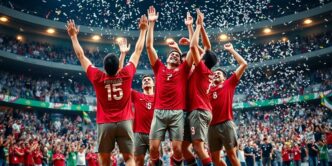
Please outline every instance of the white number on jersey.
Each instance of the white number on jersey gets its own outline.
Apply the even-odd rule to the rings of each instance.
[[[217,99],[217,96],[218,98],[217,92],[213,92],[213,99]]]
[[[148,102],[147,104],[146,102],[146,107],[149,111],[152,107],[152,103]]]
[[[167,81],[168,81],[172,78],[172,74],[167,74]]]
[[[114,100],[121,100],[123,96],[123,91],[120,86],[122,85],[121,81],[120,83],[110,84],[108,84],[104,87],[107,89],[108,99],[110,101],[111,101],[113,97]],[[111,86],[112,84],[112,88]]]

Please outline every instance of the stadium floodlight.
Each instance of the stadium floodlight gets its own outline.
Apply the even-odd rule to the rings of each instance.
[[[307,25],[311,24],[313,21],[310,19],[305,19],[303,23]]]
[[[46,32],[50,34],[54,34],[55,33],[55,29],[51,28],[47,29]]]
[[[221,34],[219,37],[220,41],[227,41],[228,40],[228,36],[225,34]]]
[[[102,38],[98,35],[93,35],[92,38],[92,40],[97,41],[101,39]]]
[[[0,21],[3,22],[8,22],[8,18],[3,16],[1,18],[0,16]]]
[[[272,32],[271,28],[264,28],[263,32],[266,34],[268,34]]]

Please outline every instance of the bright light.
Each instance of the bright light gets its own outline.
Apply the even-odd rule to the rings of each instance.
[[[171,38],[167,38],[166,41],[166,43],[169,43],[175,41]]]
[[[117,37],[116,40],[117,43],[119,43],[125,39],[122,37]]]
[[[47,28],[47,33],[51,34],[55,33],[55,29],[51,28],[49,28],[48,30]]]
[[[285,42],[289,41],[288,40],[288,38],[286,37],[282,37],[282,41]]]
[[[305,21],[304,19],[304,24],[308,25],[312,23],[312,20],[310,19],[306,19]]]
[[[18,35],[16,39],[19,41],[20,41],[24,38],[20,35]]]
[[[102,38],[98,35],[94,35],[93,37],[92,35],[92,40],[93,40],[97,41],[101,39]]]
[[[222,41],[226,41],[228,38],[229,37],[225,34],[221,34],[219,37],[220,40]]]
[[[271,33],[272,30],[270,28],[266,28],[262,31],[266,34]]]
[[[0,16],[0,21],[3,22],[7,22],[8,20],[8,18],[3,16],[1,18]]]

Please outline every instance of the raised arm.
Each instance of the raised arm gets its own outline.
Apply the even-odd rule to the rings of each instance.
[[[199,10],[197,10],[197,14],[196,29],[191,40],[190,45],[190,49],[192,58],[194,63],[197,64],[200,62],[201,58],[200,53],[199,55],[198,45],[199,37],[203,22],[204,16]]]
[[[170,48],[179,52],[180,52],[181,55],[182,53],[182,52],[177,43],[173,40],[167,43]]]
[[[228,43],[224,45],[225,50],[229,51],[231,54],[239,64],[239,66],[236,70],[235,73],[238,80],[241,78],[244,72],[248,65],[246,61],[247,60],[244,60],[242,56],[238,54],[239,53],[235,51],[232,44],[230,43]]]
[[[127,39],[123,38],[125,39],[123,39],[120,41],[118,43],[120,51],[119,64],[119,69],[122,69],[123,68],[124,60],[126,55],[130,49],[130,44],[127,44]]]
[[[144,47],[144,43],[146,35],[146,32],[148,27],[148,23],[146,15],[142,15],[139,21],[140,34],[138,39],[136,43],[135,49],[131,56],[129,60],[131,62],[137,67],[139,59],[141,55],[142,51]]]
[[[77,40],[77,35],[79,32],[79,27],[76,27],[75,22],[73,20],[69,20],[68,22],[67,20],[67,26],[66,24],[68,35],[70,36],[74,50],[75,53],[77,57],[81,64],[81,65],[85,72],[87,72],[87,70],[88,66],[92,64],[90,60],[86,57],[82,48],[79,43],[78,38]]]
[[[209,40],[208,36],[203,25],[202,26],[201,30],[202,42],[205,50],[211,50],[211,44]]]
[[[190,13],[191,12],[187,12],[187,15],[185,21],[185,25],[187,26],[189,34],[189,40],[191,40],[194,32],[193,25],[193,18]]]
[[[158,19],[159,13],[156,13],[156,11],[154,7],[152,6],[150,6],[148,10],[148,20],[149,22],[147,35],[146,46],[147,52],[150,62],[151,66],[154,66],[158,58],[158,56],[155,49],[153,45],[154,35],[154,26],[157,19]]]

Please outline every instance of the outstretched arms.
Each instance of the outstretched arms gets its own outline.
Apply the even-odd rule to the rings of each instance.
[[[147,52],[150,62],[151,66],[154,66],[158,58],[155,48],[153,46],[154,35],[153,37],[154,30],[154,26],[157,19],[158,19],[159,13],[158,14],[153,6],[150,6],[148,10],[148,20],[149,22],[147,36],[146,44]]]
[[[244,72],[248,65],[246,61],[247,60],[244,60],[242,56],[238,54],[239,53],[235,51],[232,44],[230,43],[228,43],[224,45],[224,49],[228,51],[229,51],[239,64],[239,66],[236,70],[235,73],[238,80],[240,80],[240,79],[242,76]]]
[[[131,62],[137,67],[138,62],[142,52],[144,45],[145,38],[147,29],[148,27],[148,23],[146,15],[142,15],[139,21],[140,34],[137,42],[135,47],[135,51],[132,54],[129,60]]]
[[[201,29],[203,25],[203,21],[204,17],[203,13],[202,13],[198,10],[197,9],[197,14],[196,29],[191,40],[190,45],[190,49],[192,58],[195,64],[198,64],[200,62],[201,58],[200,54],[199,53],[198,47],[199,47],[198,43],[199,39],[199,34],[200,36]]]
[[[204,48],[204,50],[211,50],[211,44],[209,40],[208,36],[203,25],[202,24],[201,33],[202,37],[202,41]]]
[[[75,22],[73,20],[69,20],[68,22],[67,20],[67,26],[66,24],[68,35],[70,36],[74,50],[75,53],[81,64],[81,65],[85,72],[87,72],[87,70],[88,66],[92,64],[90,60],[86,57],[82,48],[79,43],[77,37],[78,32],[79,34],[79,27],[76,27]]]
[[[119,69],[122,69],[123,68],[124,60],[126,55],[130,49],[130,44],[127,44],[127,39],[123,38],[125,39],[123,39],[120,41],[118,43],[120,51],[119,64]]]

